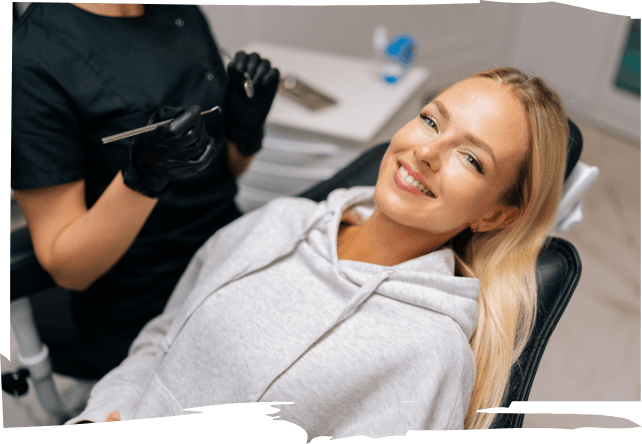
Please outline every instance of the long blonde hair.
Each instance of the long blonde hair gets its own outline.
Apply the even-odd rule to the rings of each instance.
[[[489,232],[473,233],[467,229],[450,242],[456,254],[458,272],[463,275],[477,277],[480,281],[478,325],[470,343],[476,359],[477,375],[464,425],[466,429],[489,428],[497,414],[477,413],[478,409],[501,406],[507,392],[511,369],[527,343],[533,328],[537,305],[537,292],[535,268],[538,255],[547,238],[547,234],[554,220],[563,188],[563,180],[569,131],[564,107],[560,98],[542,79],[528,76],[514,68],[498,68],[474,74],[468,78],[490,78],[510,89],[521,102],[527,115],[530,131],[529,146],[513,184],[501,199],[501,203],[518,208],[519,216],[509,224]]]

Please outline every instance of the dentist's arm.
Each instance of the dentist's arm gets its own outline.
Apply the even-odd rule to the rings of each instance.
[[[87,209],[85,202],[85,180],[70,183],[30,190],[15,190],[14,194],[28,225],[36,257],[41,265],[60,287],[77,291],[83,291],[111,268],[118,261],[131,245],[159,199],[153,199],[131,190],[123,182],[123,175],[119,172],[112,182],[91,209]]]
[[[237,178],[248,168],[253,158],[253,155],[244,156],[240,152],[237,146],[232,142],[228,140],[226,143],[228,166],[229,171]]]
[[[130,247],[156,204],[159,196],[171,178],[188,176],[199,172],[210,163],[214,155],[214,142],[208,135],[199,117],[200,108],[196,106],[185,111],[178,108],[163,107],[155,113],[150,122],[174,118],[172,122],[152,132],[140,135],[131,146],[129,166],[119,173],[91,208],[87,208],[85,201],[85,180],[31,190],[13,190],[27,222],[38,261],[60,287],[82,292],[112,268]]]
[[[224,112],[228,154],[228,168],[237,177],[248,167],[253,155],[259,151],[264,134],[264,125],[273,102],[278,88],[280,74],[278,69],[272,67],[268,59],[262,59],[256,52],[248,55],[240,50],[227,67],[228,81],[225,96]],[[252,97],[247,97],[244,86],[246,72],[254,84],[254,93]]]

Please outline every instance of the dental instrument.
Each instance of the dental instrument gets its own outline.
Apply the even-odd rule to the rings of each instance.
[[[244,72],[245,81],[244,84],[245,93],[248,98],[252,98],[254,94],[254,88],[253,81],[247,72]],[[231,61],[233,58],[227,51],[223,46],[219,47],[220,51],[223,56]]]
[[[172,121],[174,119],[170,119],[135,129],[116,134],[108,137],[102,138],[102,143],[105,144],[114,141],[119,140],[136,135],[147,132],[151,131]],[[216,110],[221,111],[219,105],[212,108],[201,112],[200,115],[204,115]]]

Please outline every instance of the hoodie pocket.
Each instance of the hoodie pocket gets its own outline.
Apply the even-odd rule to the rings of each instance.
[[[172,394],[162,382],[155,372],[145,393],[138,406],[133,419],[151,418],[183,415],[185,413]]]

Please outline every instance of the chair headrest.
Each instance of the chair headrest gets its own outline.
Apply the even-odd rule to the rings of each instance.
[[[576,124],[569,119],[568,118],[569,132],[569,141],[567,149],[567,157],[566,168],[564,178],[565,182],[567,180],[578,161],[582,152],[583,142],[582,136],[580,131]]]

